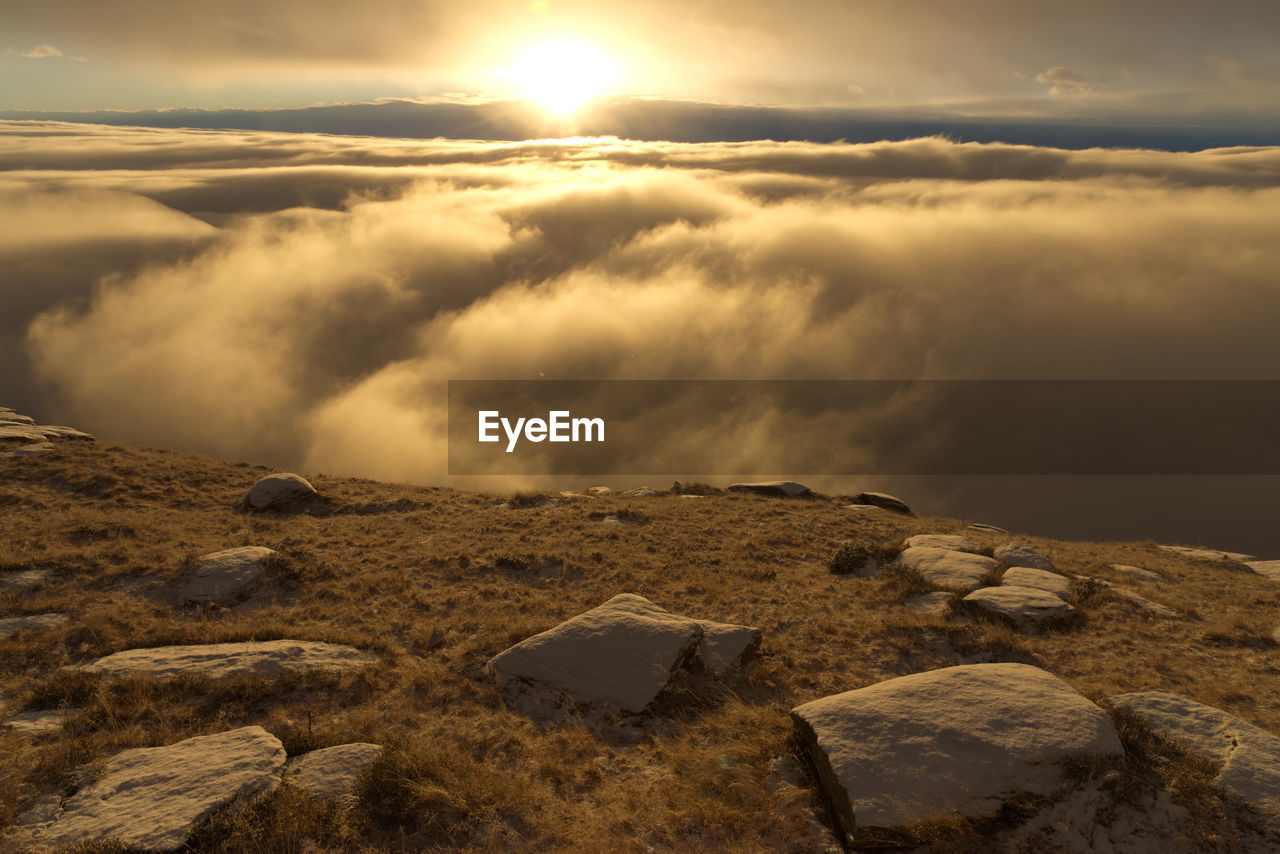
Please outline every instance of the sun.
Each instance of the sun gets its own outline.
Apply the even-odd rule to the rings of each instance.
[[[557,39],[529,47],[513,59],[509,66],[497,72],[521,87],[523,97],[537,102],[551,113],[563,114],[572,112],[591,98],[605,90],[617,79],[616,66],[596,48],[581,42]]]

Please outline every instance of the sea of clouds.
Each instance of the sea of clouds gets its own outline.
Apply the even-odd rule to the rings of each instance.
[[[855,145],[772,142],[678,144],[595,139],[502,143],[109,127],[41,122],[0,122],[0,360],[0,403],[118,440],[341,475],[446,484],[445,384],[448,379],[1280,379],[1280,148],[1219,149],[1193,153],[964,144],[937,138]],[[897,483],[924,509],[1068,535],[1179,537],[1237,549],[1280,547],[1261,525],[1277,511],[1273,478],[1004,479]],[[707,430],[697,441],[748,441],[742,436]],[[829,489],[884,486],[843,480]]]

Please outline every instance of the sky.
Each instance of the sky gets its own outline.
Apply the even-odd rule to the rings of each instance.
[[[519,478],[461,479],[447,474],[445,388],[450,379],[743,379],[1280,380],[1280,243],[1280,6],[1270,3],[797,2],[475,3],[208,0],[204,2],[0,2],[0,363],[0,404],[118,440],[316,472],[487,489],[533,485]],[[1280,557],[1275,478],[813,478],[823,491],[896,490],[922,510],[1063,537],[1161,538]],[[590,47],[613,71],[568,70],[600,90],[575,110],[555,114],[530,97],[521,52],[557,38]],[[759,432],[694,408],[684,416],[707,426],[671,437],[686,450],[751,447]],[[1247,413],[1209,411],[1216,425]]]

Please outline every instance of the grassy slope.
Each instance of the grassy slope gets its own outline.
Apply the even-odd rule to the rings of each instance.
[[[747,496],[570,499],[556,506],[511,509],[498,497],[318,476],[312,481],[329,501],[328,510],[295,516],[246,516],[236,505],[265,469],[178,453],[99,444],[63,443],[55,454],[0,462],[0,570],[52,567],[51,580],[22,592],[0,592],[0,617],[53,610],[74,615],[66,626],[0,639],[0,690],[12,710],[66,704],[83,708],[60,733],[33,740],[0,730],[0,828],[45,792],[74,786],[75,769],[120,747],[164,744],[193,735],[258,723],[281,738],[290,753],[350,741],[374,741],[392,747],[366,780],[361,801],[346,814],[287,788],[223,811],[194,837],[198,850],[422,849],[529,850],[811,850],[810,810],[821,811],[809,787],[781,784],[771,770],[791,763],[789,709],[798,703],[917,671],[963,663],[1010,660],[1043,666],[1092,698],[1153,689],[1182,693],[1280,733],[1280,689],[1270,637],[1280,586],[1246,572],[1167,554],[1149,543],[1072,543],[1024,537],[1063,570],[1113,580],[1182,612],[1179,620],[1156,620],[1108,593],[1078,603],[1082,616],[1073,627],[1031,636],[990,621],[918,617],[900,603],[914,586],[891,574],[871,579],[832,576],[823,564],[841,540],[883,549],[916,532],[961,533],[988,547],[1009,539],[950,520],[849,513],[830,500],[784,500]],[[663,713],[638,726],[570,725],[543,730],[505,707],[480,668],[490,656],[620,592],[636,592],[680,614],[762,627],[766,649],[759,663],[721,686],[694,679],[663,701]],[[285,637],[350,643],[379,652],[380,664],[356,674],[264,680],[106,680],[58,675],[60,666],[139,646]],[[149,592],[148,579],[173,580],[196,555],[238,545],[269,545],[287,553],[268,585],[248,603],[220,611],[176,609]],[[1229,848],[1248,820],[1203,787],[1204,775],[1132,729],[1130,779],[1173,788],[1193,811],[1184,832],[1200,846]],[[1158,587],[1129,581],[1105,568],[1111,562],[1156,569],[1181,582]],[[1001,828],[956,826],[938,830],[974,841]],[[628,524],[608,527],[599,518],[621,511]]]

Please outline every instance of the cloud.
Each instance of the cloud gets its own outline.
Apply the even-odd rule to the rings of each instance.
[[[52,57],[63,57],[62,51],[51,45],[45,44],[41,44],[22,54],[26,58],[31,58],[36,59]]]
[[[505,144],[388,140],[13,124],[0,128],[0,162],[9,164],[0,234],[23,228],[0,252],[25,253],[20,275],[6,277],[5,292],[37,292],[45,268],[74,257],[76,284],[55,303],[28,306],[25,341],[35,387],[59,418],[110,438],[341,474],[446,483],[444,384],[457,378],[1099,379],[1275,378],[1280,352],[1272,326],[1279,313],[1280,149],[1241,148],[1191,153],[1052,149],[928,139],[864,145],[750,142],[702,144],[569,140]],[[707,431],[680,435],[683,445],[736,442],[747,455],[757,434],[706,412]],[[141,263],[106,252],[123,233],[164,251]]]
[[[1055,96],[1068,95],[1093,94],[1095,90],[1085,77],[1063,66],[1057,66],[1036,74],[1037,82],[1052,84],[1048,94]]]

